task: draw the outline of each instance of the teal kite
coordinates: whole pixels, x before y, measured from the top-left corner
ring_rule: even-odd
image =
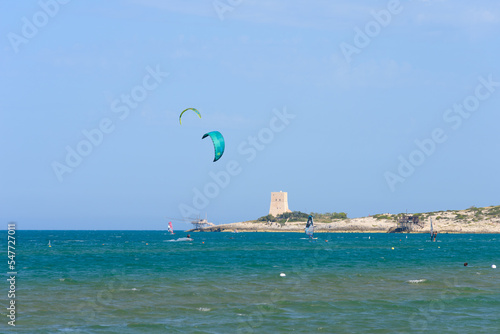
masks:
[[[213,162],[215,162],[220,159],[224,152],[225,146],[225,142],[224,138],[220,132],[216,131],[212,131],[203,135],[202,139],[206,138],[206,137],[210,136],[213,142],[214,147],[215,151],[215,157]]]
[[[188,108],[184,110],[183,110],[180,115],[179,117],[179,121],[181,125],[182,124],[181,122],[181,118],[184,113],[188,110],[193,110],[199,117],[200,118],[201,118],[201,114],[200,113],[197,109],[193,108]]]

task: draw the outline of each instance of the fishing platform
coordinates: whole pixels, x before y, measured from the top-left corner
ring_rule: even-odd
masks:
[[[411,215],[401,215],[398,219],[396,227],[389,230],[388,233],[409,233],[419,228],[423,228],[423,224],[420,220],[419,216],[417,215],[409,216]]]
[[[199,230],[204,228],[207,227],[216,226],[212,223],[208,222],[209,221],[205,218],[206,219],[199,219],[199,218],[190,222],[193,226],[193,229],[190,231],[195,230]]]

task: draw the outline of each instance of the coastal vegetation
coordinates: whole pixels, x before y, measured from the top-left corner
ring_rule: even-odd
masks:
[[[388,214],[376,214],[372,216],[374,218],[378,220],[384,219],[387,220],[391,220],[395,219],[396,216],[393,217],[392,215]]]
[[[271,214],[258,218],[257,221],[262,222],[273,222],[284,223],[288,221],[292,222],[296,222],[300,221],[307,220],[308,216],[308,214],[298,211],[294,211],[292,212],[286,212],[282,214],[275,217],[275,216]]]
[[[309,214],[300,211],[295,211],[291,212],[287,212],[276,216],[270,214],[257,219],[257,222],[274,222],[284,224],[287,222],[296,222],[307,221],[309,215],[313,216],[315,222],[323,222],[321,223],[329,222],[340,219],[348,219],[347,214],[343,212],[337,213],[338,212],[326,213],[317,213],[313,212]]]
[[[327,213],[321,214],[323,213],[314,213],[313,211],[312,215],[313,215],[315,221],[322,222],[329,222],[333,220],[344,219],[348,219],[347,215],[345,212],[341,212],[337,213],[338,212]]]

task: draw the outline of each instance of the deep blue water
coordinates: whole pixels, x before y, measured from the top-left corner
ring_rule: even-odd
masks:
[[[427,234],[317,234],[318,239],[312,242],[296,233],[191,233],[192,242],[168,242],[186,236],[185,232],[177,232],[172,236],[163,231],[16,231],[16,333],[289,333],[500,333],[500,269],[493,269],[492,264],[500,265],[500,235],[438,235],[438,242],[430,242]],[[8,285],[5,281],[2,304],[0,331],[13,330],[7,325]],[[7,275],[7,234],[2,230],[0,245]]]

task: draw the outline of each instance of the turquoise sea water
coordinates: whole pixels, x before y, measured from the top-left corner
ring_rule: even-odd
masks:
[[[427,234],[317,234],[318,239],[312,242],[296,233],[191,233],[192,242],[168,242],[186,236],[186,232],[177,232],[172,236],[163,231],[16,231],[16,262],[16,294],[17,316],[15,329],[7,325],[8,283],[3,284],[0,332],[41,333],[309,333],[500,333],[500,269],[492,269],[492,264],[500,265],[500,235],[438,235],[438,242],[430,242]],[[0,235],[1,253],[5,260],[4,275],[9,271],[7,267],[7,235],[4,230]]]

